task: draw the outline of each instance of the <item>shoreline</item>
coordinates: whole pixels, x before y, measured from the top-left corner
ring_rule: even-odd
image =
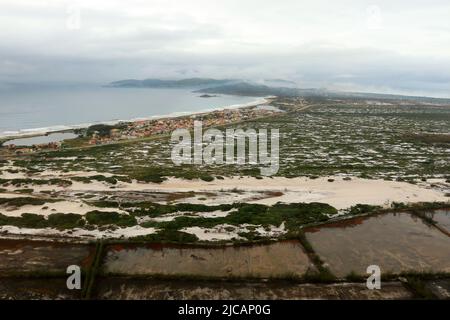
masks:
[[[55,133],[62,133],[73,132],[78,129],[85,129],[93,125],[101,124],[110,125],[114,125],[120,123],[130,123],[140,121],[158,120],[171,119],[186,116],[209,113],[220,110],[231,109],[238,109],[252,107],[270,103],[271,99],[277,98],[274,96],[267,96],[265,97],[261,97],[247,103],[216,107],[196,111],[176,112],[164,115],[157,115],[146,117],[135,118],[127,120],[119,119],[121,120],[109,120],[97,122],[69,125],[57,125],[49,127],[24,129],[20,129],[19,131],[9,134],[5,134],[5,132],[0,133],[0,144],[11,140],[29,138],[49,135]]]

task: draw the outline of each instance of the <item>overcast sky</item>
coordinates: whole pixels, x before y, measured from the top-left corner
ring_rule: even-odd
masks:
[[[450,0],[413,1],[380,1],[350,0],[330,1],[272,0],[122,0],[80,0],[76,1],[54,0],[0,0],[0,82],[30,82],[43,81],[96,82],[101,83],[130,78],[173,78],[200,77],[261,79],[280,78],[296,81],[301,87],[325,87],[331,89],[419,94],[450,97]]]

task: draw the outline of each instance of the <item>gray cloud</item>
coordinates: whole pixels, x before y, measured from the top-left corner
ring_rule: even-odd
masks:
[[[78,1],[61,1],[3,0],[0,6],[0,82],[75,81],[103,83],[125,78],[161,77],[166,78],[197,76],[243,78],[257,80],[265,78],[283,78],[296,81],[303,87],[325,87],[337,89],[408,93],[449,96],[450,82],[450,27],[447,21],[450,4],[445,1],[376,1],[356,1],[346,0],[331,4],[323,1],[312,3],[304,1],[274,1],[232,0],[223,2],[200,0],[186,2],[153,0],[149,1],[134,0],[125,2],[116,0]],[[67,23],[79,9],[80,15],[80,29],[67,28]]]

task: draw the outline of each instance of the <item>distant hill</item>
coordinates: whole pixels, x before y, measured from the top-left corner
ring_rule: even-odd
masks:
[[[321,89],[304,89],[288,87],[274,87],[265,85],[257,84],[246,82],[240,82],[216,87],[197,90],[196,92],[206,93],[223,94],[239,95],[248,96],[268,96],[272,95],[279,96],[291,97],[298,96],[308,96],[327,97],[333,94],[327,90]]]
[[[306,89],[287,87],[272,87],[265,85],[256,84],[245,82],[238,82],[240,83],[229,84],[212,88],[201,89],[196,91],[197,92],[212,94],[227,94],[234,95],[253,96],[257,97],[262,96],[269,96],[271,95],[283,97],[296,97],[294,96],[309,97],[324,98],[347,99],[351,98],[358,99],[379,99],[402,100],[412,100],[425,103],[450,103],[450,99],[435,98],[427,97],[410,96],[390,94],[369,93],[347,92],[332,91],[325,89],[318,89],[314,88]]]
[[[116,81],[109,84],[106,86],[113,87],[136,88],[202,88],[218,86],[232,83],[236,81],[236,80],[225,79],[219,80],[207,78],[188,78],[190,79],[174,80],[148,79],[141,80],[131,79]]]
[[[131,79],[112,82],[106,86],[111,87],[134,88],[185,88],[194,90],[195,93],[210,94],[223,94],[260,97],[267,96],[296,97],[294,96],[321,98],[348,99],[379,99],[402,100],[411,100],[424,103],[450,103],[450,99],[446,99],[423,97],[389,94],[367,93],[333,91],[325,89],[309,88],[298,88],[295,82],[279,79],[269,79],[263,80],[263,84],[243,80],[229,79],[195,78],[175,80],[150,79],[140,80]]]
[[[226,84],[228,85],[219,86],[211,88],[207,88],[198,90],[196,92],[206,93],[223,94],[239,95],[246,96],[260,96],[275,95],[280,94],[280,88],[268,87],[270,86],[253,84],[245,82],[238,82],[240,83]],[[287,91],[286,94],[290,94]],[[296,92],[292,92],[293,95]]]

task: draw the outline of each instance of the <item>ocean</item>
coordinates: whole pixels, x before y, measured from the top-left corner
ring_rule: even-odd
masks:
[[[80,86],[66,87],[48,86],[46,87],[28,87],[0,88],[0,136],[19,135],[54,131],[86,126],[90,124],[116,122],[122,120],[130,120],[163,116],[167,116],[197,112],[226,107],[234,107],[247,104],[262,98],[223,95],[207,98],[200,97],[201,93],[195,93],[188,89],[121,88],[113,88],[98,86]]]

